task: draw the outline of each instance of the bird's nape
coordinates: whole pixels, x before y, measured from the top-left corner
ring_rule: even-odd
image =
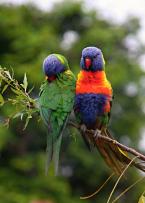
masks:
[[[67,70],[68,68],[68,62],[66,58],[62,55],[58,54],[52,54],[48,55],[44,60],[43,65],[43,70],[45,75],[49,78],[55,76],[56,76],[61,73]]]

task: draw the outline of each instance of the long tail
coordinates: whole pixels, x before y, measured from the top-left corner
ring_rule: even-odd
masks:
[[[66,118],[61,128],[60,129],[59,133],[59,137],[58,137],[54,146],[54,153],[53,157],[55,168],[55,172],[56,176],[58,173],[59,161],[59,157],[61,145],[63,134],[67,124],[70,114],[71,113],[69,113]]]
[[[69,114],[68,114],[62,126],[57,126],[58,128],[58,132],[53,129],[48,133],[47,138],[47,146],[46,153],[47,157],[46,162],[46,167],[45,172],[47,175],[49,167],[52,160],[54,163],[55,171],[55,175],[58,175],[59,163],[59,157],[61,145],[63,135],[69,116]]]
[[[101,139],[97,139],[95,142],[95,144],[97,147],[100,153],[103,157],[108,166],[117,174],[120,175],[125,168],[130,162],[132,160],[133,156],[129,156],[132,155],[128,153],[119,148],[115,143],[108,143],[104,141]],[[134,166],[140,170],[144,172],[145,172],[145,163],[140,161],[141,162],[135,161],[133,161],[131,165]],[[101,133],[103,136],[107,136],[111,138],[113,138],[107,129],[103,129],[101,132]]]
[[[59,158],[60,151],[62,139],[62,133],[59,135],[57,139],[53,137],[55,136],[53,134],[54,132],[50,133],[48,133],[47,136],[47,141],[46,156],[46,161],[45,174],[47,175],[49,168],[50,165],[53,160],[54,164],[55,170],[55,175],[58,175]]]
[[[47,142],[46,155],[46,159],[45,174],[47,175],[49,167],[53,157],[53,149],[54,143],[53,145],[54,140],[53,142],[53,136],[49,134],[48,130],[47,132]]]
[[[58,175],[59,163],[59,158],[61,145],[63,133],[62,135],[62,132],[56,141],[54,146],[53,147],[54,149],[53,158],[55,169],[55,175]]]

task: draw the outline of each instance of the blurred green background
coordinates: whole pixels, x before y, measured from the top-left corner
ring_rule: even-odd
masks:
[[[139,21],[135,18],[129,18],[125,23],[118,25],[112,23],[101,18],[99,14],[96,10],[85,10],[83,2],[78,2],[64,1],[63,3],[57,4],[48,12],[44,12],[40,10],[32,5],[12,6],[0,5],[0,63],[2,67],[13,68],[17,79],[21,82],[26,71],[30,87],[34,86],[33,97],[37,97],[40,85],[44,78],[42,71],[42,63],[44,58],[51,53],[61,53],[65,55],[69,61],[71,69],[76,75],[79,71],[79,63],[82,49],[87,46],[96,46],[102,49],[106,63],[107,78],[111,81],[114,91],[115,97],[112,110],[112,117],[109,128],[116,139],[135,148],[139,148],[139,143],[141,139],[141,134],[145,121],[145,113],[143,110],[145,95],[145,74],[140,67],[138,63],[138,59],[145,50],[143,46],[138,43],[138,49],[131,52],[125,42],[128,36],[135,36],[139,28]],[[88,200],[80,200],[79,197],[91,193],[104,182],[111,173],[110,169],[105,164],[96,149],[92,154],[86,148],[77,131],[73,130],[69,138],[65,137],[61,151],[60,172],[60,176],[55,178],[52,167],[47,178],[44,173],[45,161],[46,135],[44,125],[36,119],[31,120],[26,130],[23,131],[23,122],[16,119],[10,125],[9,130],[2,126],[0,128],[0,203],[80,203],[84,202],[89,203],[105,203],[115,183],[115,178],[96,196]],[[145,182],[141,182],[130,191],[123,196],[118,202],[136,203],[140,195],[145,188]],[[132,168],[128,172],[126,179],[121,181],[114,194],[115,197],[128,186],[137,180],[141,175],[136,169]],[[12,106],[8,106],[0,109],[0,119],[10,114],[12,110]]]

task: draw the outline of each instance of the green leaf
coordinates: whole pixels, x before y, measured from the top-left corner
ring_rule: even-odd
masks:
[[[20,116],[21,120],[23,120],[23,118],[24,114],[22,112],[21,114],[21,118]]]
[[[19,112],[17,113],[12,117],[15,118],[20,117],[22,114],[23,113]]]
[[[3,106],[4,102],[4,99],[2,95],[0,93],[0,106]]]
[[[0,87],[2,83],[2,79],[0,74]]]
[[[3,89],[2,91],[2,95],[8,87],[10,85],[6,84]]]
[[[32,117],[31,115],[28,115],[26,119],[24,128],[22,129],[25,130],[27,128],[29,121]]]
[[[25,72],[23,82],[25,93],[26,91],[28,86],[28,82],[27,77]]]
[[[13,80],[9,72],[10,71],[5,71],[5,73],[11,81],[12,80]]]
[[[145,203],[145,196],[143,195],[142,195],[139,200],[138,203]]]
[[[28,94],[30,94],[34,88],[34,85],[28,92]]]

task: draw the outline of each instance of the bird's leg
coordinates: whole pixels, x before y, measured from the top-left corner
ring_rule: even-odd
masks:
[[[80,131],[81,129],[82,133],[86,133],[85,132],[87,129],[86,125],[84,124],[83,123],[80,127]]]
[[[91,151],[91,147],[89,137],[88,137],[86,132],[87,128],[85,124],[82,124],[80,127],[80,129],[82,133],[81,133],[84,141],[89,151]]]
[[[96,140],[98,137],[99,136],[101,136],[101,130],[97,129],[96,129],[93,136]]]

